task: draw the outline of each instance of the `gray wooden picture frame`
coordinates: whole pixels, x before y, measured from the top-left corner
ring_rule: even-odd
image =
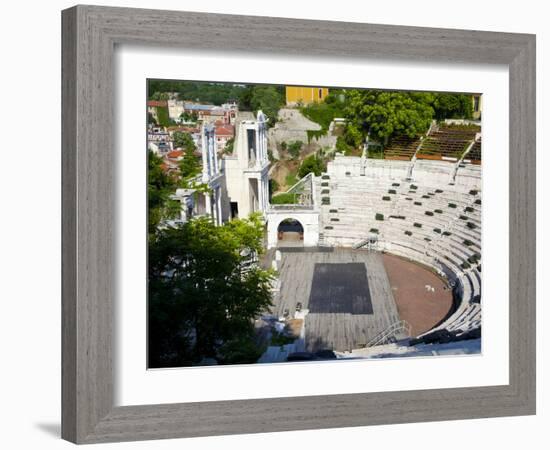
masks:
[[[77,443],[87,443],[280,431],[535,414],[535,35],[350,23],[89,6],[76,6],[62,12],[62,328],[62,438]],[[496,386],[286,398],[113,407],[113,356],[114,264],[113,260],[114,174],[113,54],[116,45],[126,43],[188,48],[198,50],[221,50],[282,55],[308,54],[330,58],[377,58],[419,61],[503,64],[509,67],[510,109],[510,194],[509,361],[509,385]]]

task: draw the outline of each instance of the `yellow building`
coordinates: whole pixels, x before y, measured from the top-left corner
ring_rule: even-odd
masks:
[[[288,86],[286,86],[286,105],[295,105],[298,103],[306,104],[315,103],[323,101],[329,92],[328,88],[318,87],[289,86]]]

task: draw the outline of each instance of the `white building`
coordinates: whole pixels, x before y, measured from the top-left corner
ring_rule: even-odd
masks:
[[[195,184],[202,184],[208,188],[206,192],[201,189],[192,189],[181,190],[172,197],[182,202],[182,212],[180,220],[184,221],[193,216],[202,215],[210,215],[216,224],[220,225],[232,218],[241,217],[246,217],[253,212],[260,211],[265,214],[269,206],[268,182],[267,131],[266,127],[267,119],[260,110],[255,119],[238,121],[233,154],[221,158],[218,152],[218,143],[216,135],[216,127],[212,124],[204,124],[202,128],[200,145],[202,152],[202,174],[195,180]]]
[[[245,217],[256,211],[266,212],[269,205],[269,190],[268,173],[269,163],[267,149],[267,117],[259,110],[256,119],[237,121],[233,154],[223,158],[228,197],[230,201],[232,217]]]

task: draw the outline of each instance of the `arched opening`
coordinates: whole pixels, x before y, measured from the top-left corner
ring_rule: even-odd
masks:
[[[277,230],[277,240],[279,246],[303,246],[304,238],[304,228],[302,224],[297,220],[292,218],[286,218],[279,223]]]

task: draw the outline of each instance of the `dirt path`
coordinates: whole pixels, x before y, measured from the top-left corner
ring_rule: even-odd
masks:
[[[452,305],[452,292],[445,288],[445,283],[438,276],[426,268],[393,255],[383,254],[383,261],[388,275],[400,318],[408,322],[412,328],[412,336],[416,336],[430,329],[438,323],[446,316]]]

